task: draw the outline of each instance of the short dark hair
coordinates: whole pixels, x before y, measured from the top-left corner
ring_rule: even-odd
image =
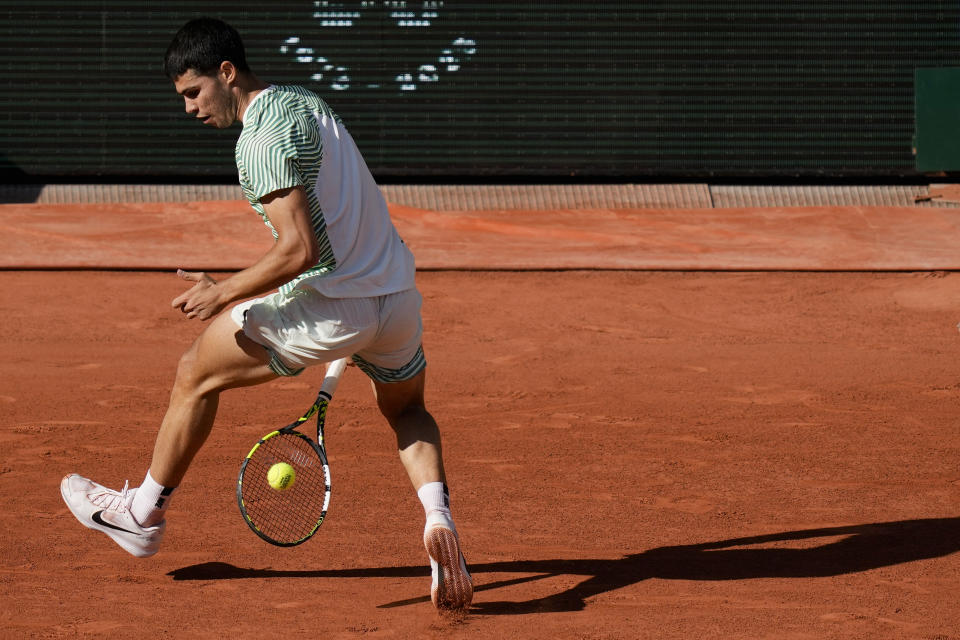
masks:
[[[229,61],[240,71],[249,71],[243,44],[239,34],[232,26],[218,19],[204,17],[187,22],[175,35],[165,54],[163,70],[169,79],[175,79],[192,69],[199,75],[208,75],[216,72],[223,61]]]

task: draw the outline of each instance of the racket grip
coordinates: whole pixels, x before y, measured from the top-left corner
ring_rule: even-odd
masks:
[[[341,376],[347,364],[347,359],[343,358],[329,363],[320,391],[326,393],[329,397],[333,396]]]

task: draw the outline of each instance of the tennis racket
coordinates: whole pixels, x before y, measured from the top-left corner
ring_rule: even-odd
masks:
[[[327,408],[346,365],[346,358],[330,363],[316,399],[308,411],[296,421],[263,437],[251,450],[244,460],[240,469],[236,490],[239,508],[244,520],[259,537],[272,544],[286,547],[299,545],[314,535],[324,520],[329,504],[331,489],[330,472],[324,444],[324,427]],[[267,480],[270,469],[279,463],[286,463],[294,469],[293,477],[284,489],[274,489]],[[317,416],[317,441],[295,430],[315,415]]]

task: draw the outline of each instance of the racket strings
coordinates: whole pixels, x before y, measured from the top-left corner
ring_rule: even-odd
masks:
[[[294,433],[280,433],[264,441],[248,459],[243,474],[241,491],[244,509],[251,523],[265,535],[279,543],[291,543],[299,541],[311,534],[322,520],[326,512],[329,493],[329,477],[327,468],[310,441],[304,436]],[[277,490],[268,485],[268,471],[277,462],[285,462],[294,467],[295,475],[293,486],[283,490]]]

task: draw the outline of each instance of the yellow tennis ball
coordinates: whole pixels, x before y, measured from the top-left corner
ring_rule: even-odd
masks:
[[[294,485],[296,476],[295,470],[291,465],[285,462],[280,462],[271,466],[268,472],[267,477],[269,485],[276,490],[285,490],[290,488]]]

